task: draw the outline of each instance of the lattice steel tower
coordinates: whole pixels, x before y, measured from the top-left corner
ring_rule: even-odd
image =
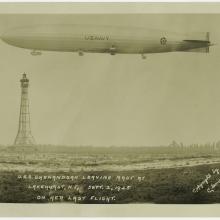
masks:
[[[14,145],[27,146],[34,145],[35,143],[35,141],[31,133],[30,122],[29,103],[28,97],[28,93],[29,79],[27,78],[25,73],[24,72],[22,79],[20,80],[21,84],[21,95],[20,112],[19,121],[18,132],[14,142]]]

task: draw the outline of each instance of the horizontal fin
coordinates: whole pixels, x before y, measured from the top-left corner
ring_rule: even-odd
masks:
[[[202,48],[196,48],[188,50],[183,51],[185,52],[191,52],[204,53],[209,53],[209,47],[204,47]]]
[[[195,43],[210,43],[210,41],[204,40],[183,40],[183,41]]]
[[[210,42],[210,33],[208,32],[194,32],[192,33],[187,33],[184,35],[184,39],[187,41],[190,40],[188,41],[197,42]]]

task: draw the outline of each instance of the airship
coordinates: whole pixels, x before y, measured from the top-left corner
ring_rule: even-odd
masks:
[[[85,53],[106,53],[111,55],[120,54],[140,54],[145,59],[147,54],[156,53],[179,52],[196,52],[209,53],[209,47],[213,45],[209,39],[209,32],[180,33],[156,30],[144,28],[136,27],[107,26],[85,25],[69,25],[61,24],[55,25],[43,25],[23,27],[16,28],[5,31],[1,36],[1,39],[8,44],[14,46],[31,50],[31,55],[41,55],[42,51],[76,52],[81,56]]]

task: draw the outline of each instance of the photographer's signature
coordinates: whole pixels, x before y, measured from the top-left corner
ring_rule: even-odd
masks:
[[[208,173],[205,177],[203,181],[195,187],[192,191],[193,193],[197,193],[207,186],[208,188],[205,190],[209,193],[210,193],[214,192],[216,188],[220,183],[220,169],[212,169],[211,173]],[[215,180],[211,180],[212,177],[216,179]],[[217,178],[217,182],[216,180]]]

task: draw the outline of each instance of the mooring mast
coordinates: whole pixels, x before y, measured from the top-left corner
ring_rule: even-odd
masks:
[[[24,146],[28,146],[36,144],[35,143],[35,141],[31,133],[30,122],[29,103],[28,97],[28,93],[29,79],[27,78],[25,73],[24,72],[22,79],[20,80],[21,84],[21,97],[20,110],[19,121],[18,132],[14,142],[14,145]]]

